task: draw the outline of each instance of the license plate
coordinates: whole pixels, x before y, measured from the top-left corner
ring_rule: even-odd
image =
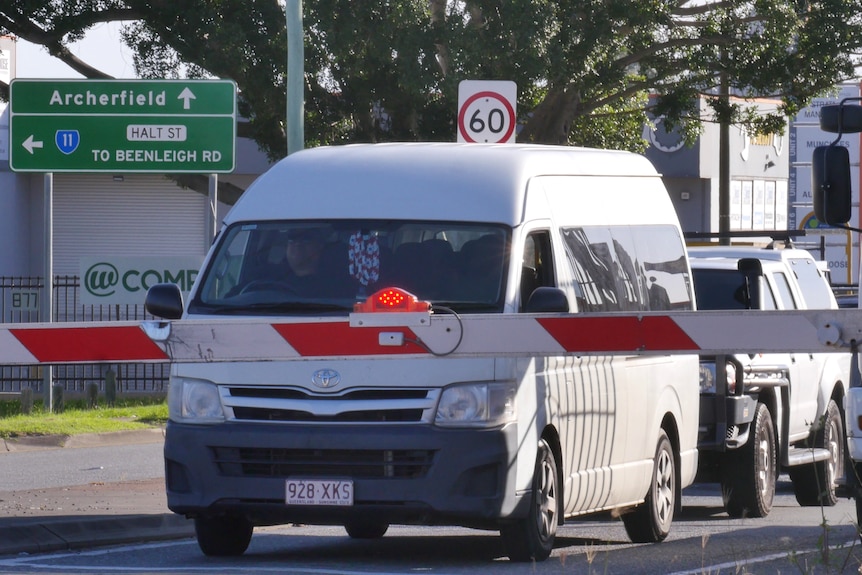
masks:
[[[315,505],[348,506],[353,506],[353,480],[322,480],[300,479],[286,479],[286,504],[291,505]]]

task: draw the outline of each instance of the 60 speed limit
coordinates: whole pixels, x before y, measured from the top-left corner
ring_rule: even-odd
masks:
[[[459,112],[458,123],[459,135],[467,142],[502,143],[513,141],[514,130],[516,122],[514,109],[507,99],[499,93],[491,91],[484,91],[474,94],[463,103]]]

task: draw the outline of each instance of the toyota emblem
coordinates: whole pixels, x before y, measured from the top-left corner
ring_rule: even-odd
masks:
[[[340,382],[340,375],[337,371],[330,369],[322,369],[314,372],[312,376],[312,383],[319,388],[329,388],[337,386]]]

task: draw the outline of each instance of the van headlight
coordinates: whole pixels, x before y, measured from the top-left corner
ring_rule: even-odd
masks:
[[[217,386],[209,381],[181,378],[171,380],[168,393],[169,418],[174,421],[189,423],[211,423],[224,421],[225,417]]]
[[[444,389],[439,401],[435,418],[435,424],[440,426],[461,427],[493,427],[502,425],[515,420],[515,389],[512,384],[498,383],[472,383],[453,385]]]

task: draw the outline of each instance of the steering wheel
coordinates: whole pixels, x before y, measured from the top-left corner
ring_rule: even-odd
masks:
[[[270,290],[275,291],[279,291],[287,293],[295,293],[295,287],[283,281],[267,279],[256,279],[258,280],[253,280],[244,286],[239,293],[241,295],[249,292]]]

